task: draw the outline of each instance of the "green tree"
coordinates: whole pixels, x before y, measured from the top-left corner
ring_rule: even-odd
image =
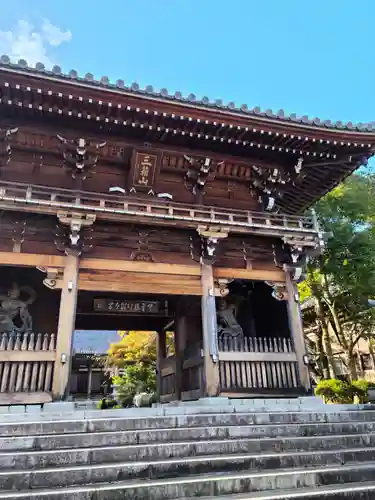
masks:
[[[340,346],[351,380],[356,379],[355,349],[360,339],[372,337],[374,325],[374,310],[368,307],[368,299],[374,295],[375,285],[375,213],[374,206],[375,176],[354,174],[318,202],[315,208],[323,230],[334,234],[328,241],[323,255],[309,261],[307,272],[307,278],[300,286],[305,321],[306,325],[315,326],[316,338],[316,355],[319,373],[325,378],[336,377],[336,372],[332,344]]]
[[[114,383],[119,386],[119,394],[121,399],[127,402],[131,401],[134,395],[141,392],[152,393],[156,392],[157,387],[156,376],[157,346],[157,333],[148,331],[123,331],[119,342],[111,345],[108,354],[108,364],[114,366],[121,368],[122,374],[114,378]],[[167,333],[166,343],[167,349],[167,354],[173,355],[174,351],[174,347],[173,334]]]
[[[121,333],[121,338],[118,343],[111,344],[108,354],[110,363],[122,368],[129,363],[139,363],[156,364],[156,351],[157,333],[148,331],[125,331]]]

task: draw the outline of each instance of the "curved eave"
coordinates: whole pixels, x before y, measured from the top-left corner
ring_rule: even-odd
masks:
[[[128,87],[122,83],[111,84],[105,76],[100,81],[86,78],[74,77],[70,75],[59,73],[12,64],[1,61],[0,66],[0,73],[36,79],[41,82],[49,82],[57,85],[99,93],[104,101],[109,101],[112,96],[139,101],[140,105],[148,103],[159,109],[182,114],[191,113],[196,118],[216,120],[227,120],[235,125],[242,123],[248,126],[255,124],[273,129],[288,130],[303,133],[309,132],[322,137],[331,136],[339,140],[349,138],[360,141],[375,141],[375,122],[364,124],[359,124],[325,121],[316,118],[312,120],[306,116],[298,117],[293,114],[287,116],[281,109],[278,113],[274,113],[270,110],[263,112],[257,107],[250,110],[245,104],[237,108],[232,102],[226,105],[210,101],[207,97],[200,100],[192,99],[192,95],[186,98],[178,92],[173,95],[169,94],[164,88],[161,92],[156,92],[147,87],[141,90],[136,83]]]

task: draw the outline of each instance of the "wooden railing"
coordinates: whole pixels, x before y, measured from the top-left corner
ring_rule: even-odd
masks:
[[[298,236],[306,241],[306,245],[315,246],[318,230],[313,217],[303,217],[288,215],[281,215],[264,212],[258,212],[191,205],[185,205],[173,202],[159,201],[155,198],[143,199],[125,196],[98,194],[82,191],[76,192],[72,190],[0,181],[0,203],[1,207],[10,209],[12,205],[20,209],[43,213],[54,214],[62,210],[76,210],[96,213],[101,219],[111,219],[115,216],[122,218],[144,218],[149,222],[162,221],[163,224],[179,222],[186,227],[194,227],[198,224],[211,224],[225,225],[233,232],[246,230],[260,235],[277,236],[288,234]]]
[[[246,338],[240,339],[219,339],[219,362],[221,393],[233,393],[237,392],[252,393],[264,392],[287,393],[291,391],[297,391],[299,387],[297,360],[290,339],[280,338]]]
[[[32,333],[16,334],[0,333],[0,404],[37,403],[42,403],[52,400],[51,393],[53,372],[56,355],[55,348],[55,334],[50,334]]]

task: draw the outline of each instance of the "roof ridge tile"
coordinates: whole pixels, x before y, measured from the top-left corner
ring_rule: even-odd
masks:
[[[345,123],[340,120],[333,122],[330,120],[322,120],[317,117],[311,119],[306,115],[299,117],[294,113],[287,115],[282,108],[276,113],[269,109],[263,111],[259,106],[249,109],[248,104],[243,104],[237,107],[232,100],[225,105],[221,99],[210,100],[206,95],[199,99],[192,92],[187,96],[183,96],[180,90],[170,94],[167,89],[163,88],[156,92],[150,84],[141,89],[139,84],[136,81],[127,86],[124,81],[120,79],[115,82],[111,82],[108,76],[104,75],[99,80],[95,78],[93,74],[89,72],[82,78],[77,71],[73,69],[66,73],[64,73],[59,65],[53,65],[52,70],[48,70],[42,62],[37,62],[34,67],[29,66],[25,59],[21,59],[15,64],[7,54],[0,57],[0,68],[4,67],[15,70],[19,69],[38,75],[52,76],[60,78],[62,80],[75,80],[78,82],[86,82],[96,87],[107,87],[116,88],[125,92],[130,92],[134,94],[158,97],[167,100],[180,102],[194,104],[203,108],[217,108],[257,117],[258,116],[264,117],[283,122],[290,122],[299,123],[305,125],[311,125],[320,128],[333,128],[343,130],[347,130],[365,132],[372,132],[375,128],[375,122],[353,124],[353,122],[349,122]]]

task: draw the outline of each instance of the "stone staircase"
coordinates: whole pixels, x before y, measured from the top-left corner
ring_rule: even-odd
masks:
[[[0,499],[89,500],[186,500],[198,497],[202,500],[242,500],[375,499],[375,411],[360,409],[353,411],[324,407],[309,411],[252,411],[247,407],[186,407],[163,409],[118,410],[75,412],[68,414],[43,414],[2,415],[0,422]]]

